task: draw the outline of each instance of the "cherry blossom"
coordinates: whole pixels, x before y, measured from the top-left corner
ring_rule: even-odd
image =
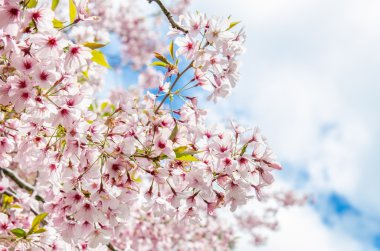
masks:
[[[83,69],[87,64],[87,60],[91,59],[92,57],[90,49],[79,45],[72,45],[74,46],[70,46],[67,54],[65,60],[65,68],[68,72],[69,69],[79,70],[83,70]]]
[[[51,29],[50,33],[38,33],[33,36],[30,41],[31,41],[33,45],[37,47],[36,51],[37,49],[36,55],[41,58],[45,58],[50,57],[55,58],[59,57],[61,53],[63,48],[66,46],[60,35],[57,31]]]
[[[282,169],[265,138],[258,129],[245,128],[234,122],[229,126],[207,124],[207,111],[198,105],[204,88],[208,94],[208,99],[216,101],[227,96],[236,85],[239,78],[238,58],[244,51],[244,31],[235,29],[236,23],[227,18],[208,16],[202,13],[184,13],[190,1],[182,0],[167,8],[174,16],[150,17],[142,10],[150,2],[161,3],[160,8],[166,8],[160,1],[127,1],[115,6],[114,1],[70,1],[70,7],[61,2],[52,10],[50,1],[23,1],[5,0],[0,3],[0,139],[0,241],[4,247],[14,250],[229,250],[233,248],[236,235],[232,226],[225,225],[218,212],[224,209],[235,211],[255,200],[266,201],[265,188],[274,183],[274,172]],[[100,48],[109,43],[111,34],[117,36],[121,43],[122,63],[135,72],[136,85],[106,93],[101,84],[108,85],[107,70],[112,70]],[[271,196],[280,208],[298,204],[291,193],[284,195],[280,193]],[[272,226],[262,223],[260,219],[240,218],[244,226],[261,225]],[[167,24],[166,17],[172,27],[167,38],[161,34]],[[261,243],[265,239],[256,235],[255,244]],[[201,86],[194,92],[188,91]],[[169,38],[169,46],[164,45]]]
[[[53,22],[54,15],[53,11],[49,8],[41,7],[42,8],[38,8],[30,10],[28,14],[28,18],[35,23],[39,31],[47,30],[51,30],[53,27]]]

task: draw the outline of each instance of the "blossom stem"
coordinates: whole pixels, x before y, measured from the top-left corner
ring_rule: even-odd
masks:
[[[48,96],[48,95],[50,92],[51,91],[60,83],[61,83],[64,78],[64,76],[60,76],[62,77],[58,80],[48,89],[44,95],[44,96]]]
[[[59,29],[59,31],[60,31],[69,27],[79,22],[81,20],[79,19],[75,19],[77,20],[73,20],[75,21]]]
[[[161,1],[162,0],[147,0],[149,3],[156,2],[158,6],[159,6],[163,13],[167,18],[172,27],[173,28],[181,31],[185,33],[188,33],[188,31],[175,22],[172,16],[172,15],[164,5]]]
[[[175,80],[161,102],[156,109],[155,112],[156,113],[158,112],[160,108],[171,93],[173,89],[177,83],[178,81],[184,73],[192,67],[194,61],[192,61],[182,72],[178,74]]]

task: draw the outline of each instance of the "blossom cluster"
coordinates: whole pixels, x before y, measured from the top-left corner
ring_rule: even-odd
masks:
[[[119,233],[118,239],[114,244],[122,249],[130,246],[132,250],[231,250],[235,243],[235,236],[232,227],[225,224],[221,224],[221,219],[215,216],[209,217],[201,222],[193,224],[182,224],[171,220],[169,216],[164,216],[160,218],[155,217],[148,213],[140,212],[137,218],[130,221],[127,227],[125,227]]]
[[[181,15],[179,20],[181,25],[187,32],[181,36],[177,36],[175,43],[178,47],[176,54],[178,56],[183,55],[188,60],[192,61],[193,65],[196,70],[194,76],[195,86],[200,86],[211,92],[211,95],[207,98],[216,102],[218,98],[223,98],[227,96],[236,85],[239,78],[239,69],[238,56],[242,54],[245,49],[243,45],[245,40],[245,34],[243,28],[236,32],[232,30],[239,22],[234,22],[227,18],[217,17],[219,18],[209,18],[203,13],[190,14]],[[173,35],[177,35],[184,32],[173,30],[168,34]]]
[[[16,250],[104,250],[108,249],[135,250],[170,249],[175,250],[207,248],[228,249],[233,236],[229,229],[220,227],[215,215],[216,208],[228,207],[233,212],[254,197],[261,199],[262,188],[273,183],[272,171],[282,169],[259,129],[246,129],[232,122],[228,128],[206,125],[205,120],[207,112],[199,107],[197,98],[187,96],[179,109],[168,109],[164,100],[173,98],[181,93],[172,89],[188,69],[194,70],[194,77],[187,83],[212,89],[211,98],[224,97],[235,85],[238,77],[237,56],[243,51],[244,33],[231,31],[237,24],[221,18],[210,18],[198,13],[181,17],[180,23],[187,32],[180,31],[170,32],[175,39],[177,57],[185,56],[190,64],[180,72],[179,59],[175,60],[173,42],[169,48],[173,63],[160,54],[155,54],[167,71],[165,76],[150,68],[141,73],[138,85],[126,89],[112,91],[108,100],[101,101],[92,99],[98,89],[108,63],[99,48],[109,39],[96,29],[96,18],[86,12],[92,8],[101,16],[103,4],[87,7],[87,1],[69,1],[70,17],[67,26],[58,20],[54,10],[58,1],[54,1],[52,6],[35,1],[3,0],[0,4],[0,189],[2,196],[0,219],[0,240]],[[144,58],[150,48],[141,46],[145,36],[150,36],[136,20],[129,21],[124,18],[119,21],[119,34],[129,29],[120,39],[127,45],[128,54],[133,55],[133,67],[138,68],[149,59]],[[86,22],[85,28],[75,30],[76,24]],[[188,233],[186,239],[177,234]],[[146,90],[156,88],[155,94]],[[167,237],[165,228],[172,236]]]

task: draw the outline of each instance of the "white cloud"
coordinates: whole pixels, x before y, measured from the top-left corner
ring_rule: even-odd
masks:
[[[256,250],[265,251],[281,250],[306,251],[356,251],[370,251],[371,247],[364,246],[359,242],[349,238],[337,230],[332,230],[322,224],[317,213],[311,208],[307,207],[305,208],[296,208],[283,212],[279,214],[279,219],[281,223],[281,228],[279,232],[270,235],[267,245]],[[250,250],[249,246],[239,247],[239,250]]]
[[[263,1],[255,0],[209,0],[207,1],[194,1],[195,9],[216,15],[232,15],[234,19],[243,21],[247,31],[247,54],[243,57],[242,77],[239,85],[229,99],[212,107],[212,118],[238,117],[245,124],[258,125],[262,128],[281,160],[297,168],[307,169],[310,174],[310,180],[307,185],[308,190],[322,193],[333,191],[343,195],[357,208],[369,216],[380,219],[380,203],[377,193],[380,189],[380,156],[378,152],[380,133],[380,118],[378,110],[380,106],[380,76],[379,72],[380,58],[380,17],[378,13],[380,2],[376,0],[357,1],[353,0],[286,0],[282,1],[272,0]],[[346,235],[331,232],[318,221],[318,217],[307,208],[302,222],[297,221],[297,226],[305,223],[304,228],[297,236],[306,239],[320,231],[320,242],[313,242],[319,250],[361,250],[349,248],[358,247],[353,244],[344,249],[340,246],[334,249],[320,248],[325,242],[335,244],[331,236],[339,238],[339,242],[350,243]],[[289,235],[298,228],[289,226],[282,240],[278,238],[279,246],[271,246],[270,250],[311,250],[306,246],[289,249],[279,245],[286,240],[297,241]],[[311,217],[312,224],[306,220]]]

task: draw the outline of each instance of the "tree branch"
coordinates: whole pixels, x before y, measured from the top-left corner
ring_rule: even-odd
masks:
[[[116,250],[110,242],[109,244],[107,244],[108,249],[112,251],[117,251],[117,248]]]
[[[1,168],[2,172],[11,179],[21,188],[31,193],[33,193],[35,189],[34,187],[19,177],[16,173],[11,170],[7,168]],[[39,195],[35,195],[36,200],[37,200],[41,202],[45,202],[43,198]]]
[[[172,27],[173,28],[181,31],[185,33],[188,33],[188,31],[175,22],[171,14],[161,1],[162,0],[147,0],[149,3],[156,2],[158,6],[159,6],[163,13],[167,18]]]

